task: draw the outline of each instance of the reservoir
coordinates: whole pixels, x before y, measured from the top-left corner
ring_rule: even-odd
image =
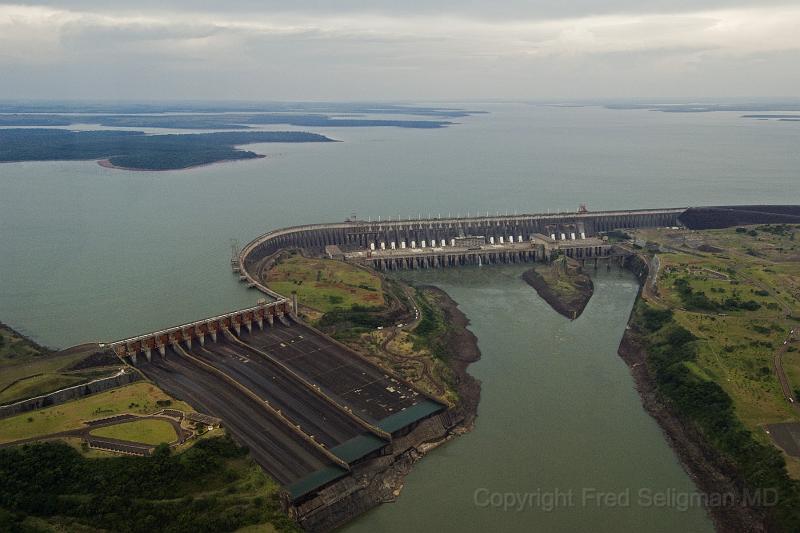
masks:
[[[230,239],[246,242],[267,230],[298,224],[341,221],[355,213],[361,218],[571,210],[586,202],[590,210],[762,203],[800,204],[796,184],[800,155],[796,148],[800,123],[743,120],[738,113],[666,113],[587,108],[559,108],[518,104],[468,104],[491,113],[459,119],[460,124],[440,130],[384,128],[315,128],[311,130],[345,142],[297,145],[264,144],[247,146],[267,158],[171,172],[133,172],[100,167],[93,161],[0,164],[0,320],[52,347],[64,347],[87,341],[110,341],[255,304],[258,294],[245,288],[230,271]],[[483,356],[469,371],[484,382],[476,430],[432,452],[411,472],[399,502],[385,505],[349,526],[350,531],[402,530],[709,531],[711,526],[703,510],[639,505],[639,492],[690,491],[692,486],[654,422],[642,408],[626,366],[615,353],[638,287],[629,273],[599,271],[595,279],[596,293],[583,315],[573,323],[554,313],[519,277],[519,268],[492,267],[407,274],[416,281],[439,285],[455,299],[472,322]],[[535,505],[517,511],[479,505],[499,493],[537,494],[573,493],[572,503],[546,511]],[[583,501],[583,491],[630,495],[614,505]]]
[[[519,104],[467,104],[462,107],[486,110],[490,113],[458,119],[459,124],[435,131],[398,128],[313,128],[317,132],[344,142],[315,144],[252,144],[247,148],[268,157],[183,171],[137,172],[103,168],[93,161],[8,163],[0,165],[0,319],[48,346],[65,347],[86,341],[110,341],[252,305],[258,296],[244,287],[230,271],[230,238],[244,243],[267,230],[298,224],[341,221],[355,213],[362,218],[478,213],[573,211],[583,202],[591,210],[757,203],[800,203],[796,185],[800,154],[796,148],[800,124],[742,119],[739,113],[668,113],[595,107],[565,108]]]
[[[714,529],[703,508],[680,504],[679,497],[688,497],[695,489],[654,421],[643,409],[626,365],[616,352],[639,286],[628,271],[599,269],[593,276],[596,291],[583,314],[573,322],[556,313],[519,277],[524,267],[491,267],[405,272],[403,278],[418,283],[436,285],[450,294],[471,321],[470,328],[478,337],[482,358],[467,370],[483,382],[475,430],[432,451],[411,471],[399,500],[375,509],[342,530],[348,533],[375,531],[545,531],[552,532],[597,531],[710,532]],[[508,493],[530,498],[508,510],[491,504]],[[655,498],[672,494],[674,505],[656,506]]]

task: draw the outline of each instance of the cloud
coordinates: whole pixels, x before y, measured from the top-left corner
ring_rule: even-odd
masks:
[[[453,8],[451,13],[413,14],[405,11],[397,13],[364,10],[336,14],[323,10],[299,12],[280,11],[249,13],[233,10],[226,14],[207,10],[172,11],[154,6],[136,12],[91,5],[80,9],[23,5],[0,5],[0,65],[57,65],[62,69],[87,63],[112,64],[122,73],[126,64],[140,68],[146,63],[156,70],[162,65],[196,65],[198,69],[231,71],[240,68],[262,68],[274,73],[276,64],[292,70],[317,69],[328,87],[336,85],[336,68],[343,73],[338,82],[344,90],[355,72],[364,76],[389,70],[419,73],[418,83],[425,85],[424,75],[433,69],[451,69],[463,75],[471,68],[477,76],[488,68],[511,79],[520,68],[551,71],[560,61],[566,69],[590,61],[607,61],[609,67],[617,64],[619,56],[630,56],[639,66],[650,62],[643,75],[653,75],[653,68],[665,67],[664,74],[678,75],[681,68],[697,70],[700,65],[741,61],[800,52],[800,7],[792,5],[756,5],[737,8],[573,16],[504,18],[480,18]],[[305,80],[313,79],[313,72],[299,77]]]

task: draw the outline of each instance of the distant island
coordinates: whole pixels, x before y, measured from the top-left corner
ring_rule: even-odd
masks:
[[[79,160],[99,160],[103,166],[133,170],[151,170],[155,171],[184,169],[218,162],[258,158],[263,156],[251,151],[241,150],[235,146],[252,143],[274,143],[336,142],[331,138],[315,133],[288,131],[250,131],[185,134],[146,135],[142,132],[132,131],[72,131],[64,129],[45,129],[24,128],[20,129],[0,129],[0,162]]]
[[[442,128],[455,124],[445,119],[460,118],[485,112],[443,107],[410,106],[390,104],[349,104],[345,103],[251,104],[160,104],[130,103],[126,104],[100,103],[18,103],[0,102],[0,127],[27,127],[68,126],[79,123],[115,127],[193,129],[225,130],[230,129],[247,129],[267,125],[285,125],[305,127],[394,127],[424,129]],[[415,118],[402,118],[403,114]]]
[[[646,110],[670,113],[698,113],[721,112],[744,112],[748,113],[771,112],[800,112],[800,102],[794,100],[785,102],[726,103],[693,103],[689,102],[655,103],[614,103],[605,105],[606,109],[625,110]],[[759,115],[746,115],[742,118],[755,118]]]
[[[127,115],[140,114],[225,114],[243,113],[280,114],[287,117],[300,114],[368,115],[372,114],[391,115],[412,115],[454,118],[486,113],[486,111],[470,110],[448,107],[382,103],[324,102],[186,102],[154,102],[60,101],[0,101],[0,114],[31,113],[40,114],[81,114],[86,115],[123,114]]]
[[[228,129],[246,130],[256,126],[273,125],[286,125],[302,127],[394,127],[424,129],[433,129],[442,128],[455,123],[439,120],[382,119],[345,117],[332,117],[322,114],[232,114],[228,113],[214,114],[187,114],[175,115],[171,114],[103,115],[49,114],[13,113],[15,114],[0,114],[0,126],[12,127],[51,126],[67,126],[75,124],[95,124],[107,127],[164,128],[181,129],[207,129],[211,130]]]
[[[788,121],[792,122],[796,121],[800,121],[800,114],[753,114],[751,115],[742,115],[742,118],[751,118],[761,120],[765,120]]]

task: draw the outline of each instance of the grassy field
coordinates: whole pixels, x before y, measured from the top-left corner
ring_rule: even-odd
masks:
[[[375,274],[340,261],[306,258],[297,253],[282,256],[266,275],[267,286],[285,296],[296,292],[300,303],[323,313],[340,309],[349,309],[356,305],[367,307],[382,306],[385,302],[380,278]]]
[[[161,443],[171,443],[177,439],[177,435],[172,425],[168,422],[164,420],[152,419],[144,419],[96,429],[89,433],[94,436],[103,437],[123,440],[146,444],[157,445]]]
[[[186,404],[171,398],[153,384],[142,382],[138,382],[130,385],[51,407],[26,413],[0,420],[0,443],[35,437],[82,427],[84,421],[101,418],[123,413],[151,414],[167,406],[177,409],[188,411],[193,410]]]
[[[23,337],[7,326],[0,324],[0,404],[5,404],[40,395],[62,388],[88,381],[93,378],[112,373],[117,368],[99,367],[71,370],[72,366],[85,359],[94,352],[94,348],[89,346],[84,349],[76,349],[63,352],[54,352],[42,347]]]
[[[685,230],[649,230],[637,232],[637,236],[660,246],[657,294],[650,302],[653,306],[673,309],[675,321],[697,337],[697,361],[684,363],[695,376],[718,383],[732,399],[736,415],[761,443],[772,443],[762,426],[770,423],[799,420],[795,412],[783,396],[773,366],[773,358],[791,329],[800,325],[800,247],[794,238],[800,231],[797,227],[759,226],[697,232]],[[790,351],[784,359],[784,366],[794,388],[800,388],[800,354]],[[787,456],[789,471],[796,477],[800,477],[800,461]]]
[[[50,351],[25,338],[4,324],[0,323],[0,364],[11,363],[22,363],[33,359],[49,352]]]
[[[80,375],[52,374],[34,375],[15,382],[9,386],[0,393],[0,403],[12,403],[16,401],[37,396],[52,391],[78,384],[87,380]]]

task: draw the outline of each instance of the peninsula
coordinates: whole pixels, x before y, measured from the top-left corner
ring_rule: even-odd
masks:
[[[254,143],[287,143],[334,142],[329,137],[314,133],[287,131],[246,131],[185,134],[146,135],[142,132],[134,131],[105,130],[97,131],[74,131],[59,129],[10,128],[0,130],[0,162],[102,160],[104,166],[132,170],[179,170],[217,162],[250,159],[264,157],[253,152],[239,149],[235,146]]]

